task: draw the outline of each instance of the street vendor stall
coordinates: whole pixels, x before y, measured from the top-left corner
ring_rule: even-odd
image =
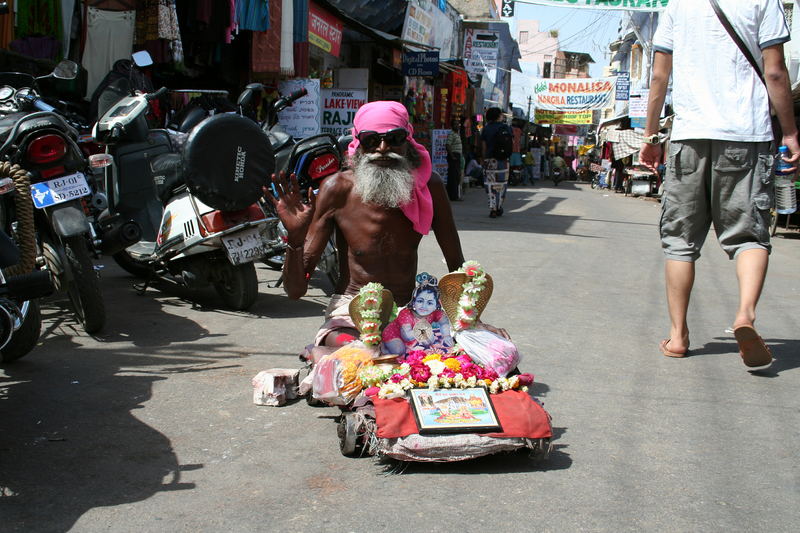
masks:
[[[640,166],[631,166],[624,169],[624,185],[625,195],[638,196],[653,196],[659,191],[659,176],[650,170]]]

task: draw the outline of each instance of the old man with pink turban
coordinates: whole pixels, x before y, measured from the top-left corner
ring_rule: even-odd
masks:
[[[301,202],[296,180],[284,176],[272,177],[277,193],[276,208],[288,234],[288,246],[284,264],[284,285],[289,298],[300,298],[306,293],[309,281],[328,242],[335,234],[341,275],[314,344],[332,348],[351,341],[359,335],[348,313],[349,303],[363,285],[376,281],[391,291],[398,305],[403,306],[410,300],[415,284],[419,244],[423,236],[433,231],[450,271],[458,269],[464,259],[446,191],[440,177],[432,171],[430,155],[415,139],[406,108],[398,102],[378,101],[363,105],[354,116],[351,142],[345,160],[349,167],[328,178],[321,184],[318,194],[307,205]],[[325,349],[307,351],[313,357]]]

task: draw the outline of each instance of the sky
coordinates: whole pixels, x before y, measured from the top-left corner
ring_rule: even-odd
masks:
[[[515,2],[515,20],[540,20],[540,31],[548,31],[554,29],[559,31],[560,48],[567,51],[589,53],[596,62],[590,66],[590,73],[592,77],[601,77],[603,69],[608,63],[608,44],[617,39],[619,22],[624,15],[624,11],[612,10],[602,10],[568,7],[549,7]],[[516,37],[516,31],[512,31],[512,36]]]

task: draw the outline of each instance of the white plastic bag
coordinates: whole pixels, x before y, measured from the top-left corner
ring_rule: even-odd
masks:
[[[521,357],[513,342],[485,329],[467,329],[456,333],[456,342],[473,361],[488,369],[494,370],[499,376],[504,377],[519,364]]]

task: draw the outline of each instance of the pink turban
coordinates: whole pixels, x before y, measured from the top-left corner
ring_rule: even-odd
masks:
[[[363,105],[357,112],[354,118],[353,139],[348,147],[348,155],[352,156],[360,145],[356,133],[367,130],[383,133],[393,129],[402,128],[408,131],[407,139],[411,146],[418,152],[421,162],[420,166],[414,169],[414,187],[411,200],[407,203],[400,206],[406,217],[412,222],[414,230],[423,235],[429,234],[433,216],[433,204],[431,195],[427,185],[430,178],[432,167],[430,155],[427,150],[413,139],[413,129],[410,123],[407,111],[404,105],[398,102],[390,101],[375,101]]]

